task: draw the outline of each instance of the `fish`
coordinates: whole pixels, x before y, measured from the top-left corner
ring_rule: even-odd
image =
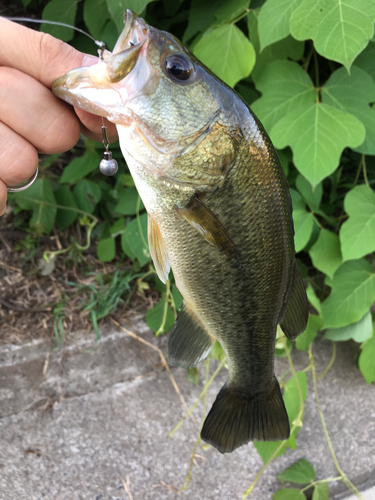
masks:
[[[106,50],[97,64],[73,70],[53,82],[53,93],[72,105],[101,116],[116,124],[121,149],[148,214],[148,242],[155,269],[161,281],[166,284],[171,269],[184,300],[168,340],[167,355],[170,364],[187,368],[195,366],[207,358],[216,341],[220,342],[226,356],[229,378],[217,396],[201,430],[201,438],[222,453],[230,452],[252,440],[270,441],[287,439],[290,434],[290,424],[274,369],[275,338],[278,323],[288,339],[292,340],[305,330],[308,317],[308,300],[295,256],[292,208],[288,183],[272,143],[260,122],[240,96],[217,77],[174,36],[151,26],[128,9],[124,16],[124,27],[112,52]]]

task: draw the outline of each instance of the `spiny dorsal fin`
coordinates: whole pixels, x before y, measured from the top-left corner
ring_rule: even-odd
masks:
[[[280,325],[285,335],[289,340],[293,340],[306,329],[309,313],[309,305],[305,290],[297,263],[294,260],[294,265],[292,281],[292,288],[284,317],[280,324]]]
[[[224,252],[229,257],[236,258],[236,251],[234,243],[225,227],[211,210],[203,203],[195,197],[193,197],[185,208],[177,208],[178,212],[212,245],[216,246],[219,250]]]
[[[158,225],[152,217],[148,214],[148,237],[150,252],[152,258],[154,263],[155,269],[161,281],[164,283],[167,281],[170,269],[170,259],[166,249],[165,244]]]
[[[182,306],[172,331],[168,340],[167,351],[168,362],[172,365],[177,365],[186,368],[195,366],[200,362],[207,358],[216,340],[208,334],[199,321],[197,317],[188,307],[185,303]]]

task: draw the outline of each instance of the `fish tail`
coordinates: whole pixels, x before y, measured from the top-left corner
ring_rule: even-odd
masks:
[[[275,377],[271,392],[258,396],[247,395],[235,387],[225,384],[219,393],[204,423],[201,433],[202,439],[216,448],[222,453],[231,452],[240,446],[254,440],[269,441],[283,440],[289,438],[290,430],[288,417],[283,400],[279,384]]]

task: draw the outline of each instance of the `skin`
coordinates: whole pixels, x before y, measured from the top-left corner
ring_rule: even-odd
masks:
[[[6,208],[7,186],[13,186],[26,181],[34,174],[38,164],[38,153],[51,154],[67,151],[75,145],[81,132],[88,137],[98,141],[102,140],[101,128],[103,120],[99,117],[68,105],[53,95],[51,88],[52,83],[57,77],[78,66],[88,66],[96,63],[98,59],[82,53],[49,35],[32,30],[0,17],[0,157],[0,215],[4,214]],[[110,142],[117,138],[115,125],[105,121]]]

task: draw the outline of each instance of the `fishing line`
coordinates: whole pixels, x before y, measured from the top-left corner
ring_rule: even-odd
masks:
[[[26,17],[5,17],[6,19],[17,22],[28,22],[41,24],[45,23],[46,24],[61,26],[75,30],[88,37],[99,47],[98,52],[100,58],[102,58],[103,52],[106,48],[105,42],[97,40],[92,36],[88,33],[81,29],[75,26],[66,23],[55,21],[39,19],[30,18]]]

